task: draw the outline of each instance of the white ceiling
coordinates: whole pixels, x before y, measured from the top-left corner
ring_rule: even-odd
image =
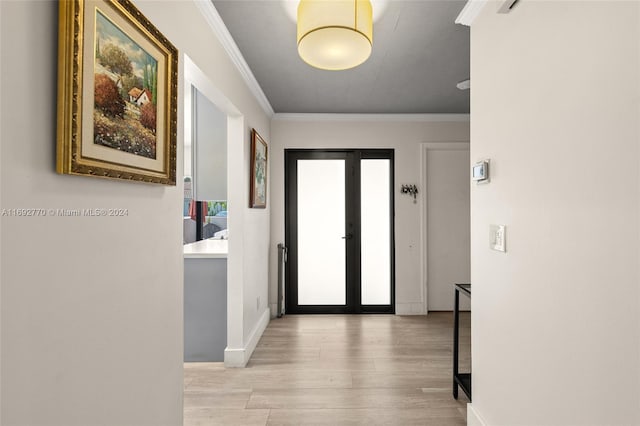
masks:
[[[277,0],[212,0],[215,6],[250,68],[276,113],[469,113],[469,91],[459,91],[455,84],[469,77],[469,28],[453,23],[467,0],[389,0],[384,12],[374,25],[373,54],[364,64],[351,70],[339,71],[318,70],[304,63],[297,54],[296,37],[296,25],[281,2]]]

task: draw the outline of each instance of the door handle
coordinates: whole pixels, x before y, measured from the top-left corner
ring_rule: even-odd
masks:
[[[347,235],[340,238],[344,239],[351,239],[353,238],[353,234],[352,233],[348,233],[349,234],[345,234]]]

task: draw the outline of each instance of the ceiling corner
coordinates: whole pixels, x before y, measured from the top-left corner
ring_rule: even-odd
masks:
[[[248,65],[238,47],[211,0],[203,0],[205,1],[194,0],[194,2],[217,38],[220,42],[239,72],[242,78],[257,101],[269,118],[273,118],[274,110]]]
[[[276,121],[302,121],[325,122],[470,122],[470,114],[457,114],[435,113],[413,114],[396,114],[366,113],[362,114],[352,113],[275,113],[272,119]]]

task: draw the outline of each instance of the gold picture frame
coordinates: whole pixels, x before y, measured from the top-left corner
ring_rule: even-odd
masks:
[[[64,0],[59,2],[57,158],[56,169],[58,173],[90,176],[169,185],[176,185],[178,51],[149,20],[128,0]]]
[[[250,208],[266,208],[267,200],[267,177],[268,155],[268,145],[255,129],[252,129],[251,136],[251,158],[250,169],[251,173],[250,180]]]

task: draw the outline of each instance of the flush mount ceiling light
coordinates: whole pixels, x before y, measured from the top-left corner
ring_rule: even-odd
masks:
[[[301,0],[298,7],[297,34],[298,51],[301,58],[308,64],[317,68],[328,70],[343,70],[355,67],[366,61],[371,54],[372,44],[373,23],[371,2],[367,0]]]

